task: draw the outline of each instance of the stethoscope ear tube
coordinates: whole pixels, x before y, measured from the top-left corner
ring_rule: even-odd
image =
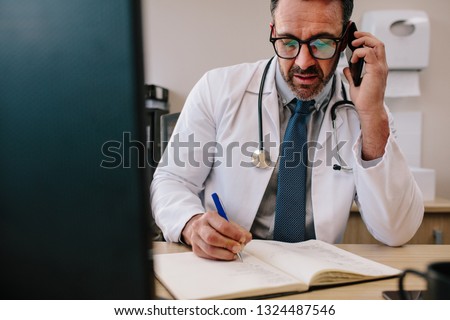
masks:
[[[252,163],[258,168],[269,168],[271,164],[270,156],[268,152],[264,148],[263,134],[262,113],[262,99],[264,88],[265,81],[269,68],[274,57],[272,57],[268,62],[265,67],[261,80],[260,87],[258,95],[258,119],[259,139],[259,143],[258,150],[252,154]]]
[[[341,106],[345,105],[350,106],[354,106],[353,102],[348,100],[345,97],[344,100],[338,101],[332,105],[330,112],[331,118],[333,122],[333,126],[334,126],[334,122],[336,119],[336,109]]]
[[[262,96],[263,96],[265,80],[268,72],[268,70],[274,57],[272,57],[268,62],[265,67],[261,80],[260,87],[258,95],[258,117],[259,137],[259,146],[260,154],[263,150],[264,152],[263,138],[263,134],[262,113]]]

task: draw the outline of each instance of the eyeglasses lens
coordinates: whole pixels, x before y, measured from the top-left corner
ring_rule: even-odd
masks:
[[[336,41],[332,39],[325,39],[313,39],[307,43],[310,52],[312,56],[318,59],[329,59],[333,57],[335,53],[337,45]],[[298,55],[301,48],[299,41],[295,39],[281,38],[283,39],[277,39],[274,43],[275,48],[276,52],[281,58],[290,59],[294,58]]]

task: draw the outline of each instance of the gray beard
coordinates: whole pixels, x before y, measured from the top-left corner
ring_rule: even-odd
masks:
[[[338,59],[335,59],[334,65],[329,74],[325,77],[322,70],[314,66],[311,67],[305,70],[303,70],[299,67],[295,65],[290,69],[287,76],[283,72],[281,69],[281,64],[279,64],[281,74],[285,81],[287,82],[288,86],[297,98],[304,101],[312,100],[316,98],[322,91],[332,78],[336,70],[338,63]],[[298,86],[294,85],[294,74],[313,74],[318,76],[320,80],[319,84],[315,86],[304,85]]]

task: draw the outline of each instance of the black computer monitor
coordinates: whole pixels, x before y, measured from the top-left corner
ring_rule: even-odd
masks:
[[[153,281],[152,264],[148,257],[150,245],[148,183],[145,179],[143,140],[144,87],[140,0],[58,0],[8,0],[2,1],[0,13],[0,183],[0,291],[3,299],[142,299],[153,298]]]

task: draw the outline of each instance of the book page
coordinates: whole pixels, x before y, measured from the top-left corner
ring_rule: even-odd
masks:
[[[284,243],[275,241],[253,240],[246,246],[245,250],[260,258],[285,271],[303,282],[314,285],[353,281],[371,278],[392,276],[400,273],[400,270],[395,269],[368,259],[359,256],[346,251],[335,246],[318,240],[313,240],[297,243]],[[319,275],[320,271],[324,273],[321,278]],[[312,281],[315,276],[317,281]]]
[[[191,252],[154,255],[154,268],[156,276],[175,298],[180,299],[227,299],[279,293],[291,291],[306,291],[309,287],[305,284],[299,284],[298,280],[263,262],[244,251],[243,256],[243,263],[239,260],[231,261],[217,261],[201,258]]]

